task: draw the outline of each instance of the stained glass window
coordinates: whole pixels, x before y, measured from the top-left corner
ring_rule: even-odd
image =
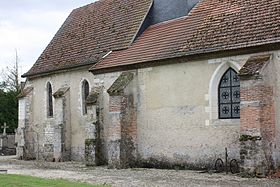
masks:
[[[218,96],[219,106],[219,118],[222,119],[229,119],[240,118],[240,81],[238,76],[236,72],[231,68],[229,68],[221,78],[218,90],[219,94]]]

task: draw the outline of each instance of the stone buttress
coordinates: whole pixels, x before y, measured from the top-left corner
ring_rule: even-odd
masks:
[[[133,85],[133,80],[134,74],[131,72],[125,72],[120,75],[117,79],[107,91],[109,95],[109,117],[111,122],[109,131],[108,156],[108,164],[109,168],[126,168],[135,166],[136,162],[137,148],[137,144],[136,142],[137,136],[136,107],[132,92],[130,89]]]
[[[60,160],[66,161],[71,159],[71,128],[70,113],[69,108],[70,110],[70,96],[69,87],[62,87],[57,90],[53,95],[55,99],[55,106],[54,113],[55,123],[52,128],[53,128],[53,160],[56,161],[62,161]]]
[[[275,131],[276,125],[274,93],[275,87],[275,82],[273,79],[271,55],[267,54],[267,55],[252,56],[241,69],[239,74],[241,81],[241,109],[240,150],[241,166],[244,172],[256,175],[267,175],[269,171],[275,169],[275,161],[274,154],[276,145],[275,136]]]
[[[38,134],[34,130],[31,123],[32,121],[32,110],[33,90],[33,86],[29,86],[24,89],[21,92],[18,97],[19,105],[19,114],[18,127],[16,131],[15,141],[17,145],[16,152],[17,152],[17,156],[21,159],[35,159],[38,155],[35,154],[35,149],[37,149],[37,147],[35,144],[35,140],[37,140]]]

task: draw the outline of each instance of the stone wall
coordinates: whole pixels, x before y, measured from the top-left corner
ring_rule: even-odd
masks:
[[[89,126],[88,116],[82,114],[82,105],[81,84],[83,80],[87,79],[91,88],[94,84],[94,76],[85,69],[73,71],[30,79],[26,82],[26,87],[33,86],[33,90],[31,102],[29,103],[28,97],[24,97],[27,114],[22,121],[30,126],[24,130],[28,133],[25,140],[31,142],[29,145],[35,147],[28,149],[30,153],[34,153],[33,158],[39,157],[39,159],[45,159],[52,160],[54,157],[53,153],[46,156],[46,151],[44,150],[53,151],[50,145],[56,143],[61,145],[60,148],[56,146],[54,148],[62,149],[65,154],[63,159],[70,160],[83,161],[85,153],[85,140],[89,138],[90,131]],[[68,92],[69,96],[66,100],[57,98],[53,98],[54,102],[54,118],[47,117],[47,103],[46,86],[47,82],[51,82],[53,94],[61,88],[68,87],[70,88]],[[61,142],[60,143],[56,141],[58,137],[59,133],[55,133],[54,128],[63,123],[66,128],[62,128],[61,137]],[[30,115],[28,111],[31,111]],[[67,154],[68,158],[65,157]]]
[[[127,72],[121,74],[108,90],[110,96],[109,101],[109,115],[111,120],[110,136],[107,138],[110,138],[108,149],[108,161],[109,167],[114,168],[124,168],[133,167],[136,165],[137,155],[137,134],[136,111],[136,105],[134,99],[134,94],[130,88],[135,86],[135,82],[133,85],[133,78],[134,74],[131,72]]]
[[[226,146],[228,149],[230,158],[239,159],[239,119],[222,120],[217,118],[210,118],[212,111],[218,112],[218,107],[209,105],[210,100],[214,97],[217,101],[218,95],[213,93],[210,88],[212,77],[217,69],[221,66],[228,67],[224,69],[226,70],[231,67],[233,61],[241,66],[246,60],[248,56],[234,57],[212,60],[185,62],[187,61],[181,61],[175,64],[143,69],[138,71],[138,75],[137,100],[137,132],[138,154],[139,164],[147,167],[170,168],[178,167],[194,169],[209,168],[213,168],[216,158],[224,158]],[[213,84],[219,85],[220,78],[213,82]]]
[[[276,51],[273,56],[272,61],[272,66],[270,71],[274,71],[270,73],[267,73],[269,77],[274,78],[273,82],[274,82],[273,92],[274,94],[275,114],[276,118],[275,137],[275,143],[276,145],[274,151],[273,158],[274,156],[275,167],[278,168],[279,168],[280,164],[280,81],[279,83],[280,77],[280,51]]]
[[[38,152],[38,147],[37,143],[38,133],[34,131],[33,126],[33,99],[34,95],[33,91],[33,87],[29,85],[26,85],[25,89],[23,91],[23,95],[19,99],[18,128],[16,131],[15,142],[16,140],[17,146],[16,150],[18,158],[29,159],[34,159],[39,155],[35,153]]]
[[[120,103],[128,109],[127,101],[130,96],[133,101],[136,113],[135,117],[131,117],[131,121],[136,120],[136,127],[132,132],[136,130],[137,162],[139,166],[149,167],[172,168],[176,167],[191,168],[198,168],[213,167],[215,160],[220,157],[224,159],[225,147],[227,147],[229,152],[229,158],[239,160],[240,156],[240,140],[240,130],[247,125],[240,127],[240,119],[230,119],[226,120],[218,119],[217,92],[217,88],[221,77],[228,68],[232,68],[238,71],[253,53],[249,55],[235,56],[226,58],[214,59],[202,61],[188,62],[181,61],[176,64],[140,69],[136,71],[133,81],[129,87],[130,93],[129,97],[114,96],[107,100],[107,96],[104,102],[111,107],[107,110],[103,110],[105,121],[104,126],[108,126],[108,132],[105,136],[109,140],[108,145],[108,155],[112,154],[120,160],[122,135],[122,128],[119,127],[120,116],[125,117],[127,113],[120,115],[122,110]],[[268,138],[262,143],[258,145],[258,137],[252,133],[249,137],[243,136],[241,138],[254,138],[256,145],[247,145],[247,151],[254,156],[256,152],[252,151],[250,147],[259,146],[263,146],[274,147],[268,137],[272,137],[275,132],[275,120],[271,114],[275,114],[275,107],[271,102],[271,96],[275,97],[274,90],[270,87],[265,86],[260,89],[259,93],[263,92],[267,97],[263,102],[261,113],[253,110],[247,112],[245,121],[261,114],[260,119],[268,122],[268,128],[261,128],[259,133]],[[116,77],[116,73],[110,73],[105,75],[97,75],[98,78],[105,77],[104,84],[107,89],[113,84],[107,84],[107,77]],[[275,150],[259,158],[255,158],[267,163],[272,159],[268,157],[269,154],[276,155]],[[253,132],[254,130],[252,124],[248,124],[248,128]],[[268,82],[275,82],[275,80],[267,79]],[[247,83],[251,86],[255,83]],[[114,137],[114,142],[110,139]],[[108,111],[109,116],[105,115]]]
[[[15,143],[15,134],[7,134],[7,142],[6,147],[13,149],[15,149],[16,148]]]
[[[1,155],[15,155],[16,153],[15,139],[15,135],[13,134],[7,134],[5,135],[0,135],[0,139],[1,143],[0,151]]]
[[[280,69],[269,67],[262,80],[249,80],[241,86],[243,101],[242,115],[249,117],[241,118],[242,127],[239,119],[232,119],[226,120],[218,119],[217,88],[221,77],[228,68],[232,68],[238,71],[252,54],[200,61],[189,61],[179,60],[172,64],[140,69],[133,71],[133,79],[129,81],[115,93],[106,93],[124,72],[107,73],[93,76],[85,70],[73,71],[29,80],[28,84],[34,87],[34,97],[32,103],[32,112],[28,118],[32,120],[33,135],[29,134],[40,147],[44,148],[44,129],[59,123],[54,119],[50,119],[46,117],[45,83],[51,81],[54,91],[65,86],[70,87],[69,94],[69,100],[65,104],[68,115],[63,121],[71,126],[71,131],[64,132],[71,140],[65,140],[69,145],[71,152],[71,160],[83,161],[86,153],[91,155],[89,162],[93,163],[100,151],[101,164],[108,163],[110,167],[117,168],[139,166],[169,168],[179,167],[188,168],[198,168],[213,167],[216,158],[224,158],[226,146],[228,150],[230,159],[239,159],[241,152],[250,156],[255,160],[277,163],[278,147],[280,128],[278,124],[279,119],[279,104],[274,102],[280,100],[278,96],[279,90],[275,86],[275,79],[270,76]],[[84,79],[88,79],[91,89],[100,84],[104,87],[100,93],[99,102],[90,109],[88,115],[82,115],[81,94],[81,83]],[[255,141],[242,141],[242,149],[240,153],[240,132],[241,130],[244,139],[252,139]],[[256,152],[255,147],[262,147],[263,153]],[[243,161],[251,164],[256,162]],[[54,107],[59,107],[56,102]],[[252,157],[259,154],[260,157]],[[276,145],[275,149],[270,148]]]
[[[133,95],[127,95],[122,102],[122,110],[121,116],[122,114],[121,125],[121,156],[120,154],[123,167],[127,168],[128,167],[134,167],[138,164],[136,163],[137,159],[137,121],[136,106],[135,104]]]
[[[273,100],[273,89],[269,86],[257,85],[251,81],[242,81],[241,98],[242,102],[241,113],[241,139],[240,137],[241,147],[240,153],[242,164],[244,169],[250,173],[267,174],[270,169],[273,169],[273,165],[272,150],[274,146],[275,140],[275,110]]]

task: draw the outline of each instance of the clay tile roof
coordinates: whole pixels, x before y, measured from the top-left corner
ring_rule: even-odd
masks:
[[[132,42],[148,12],[152,4],[153,0],[99,0],[99,1],[77,9],[73,10],[47,47],[33,66],[23,77],[45,73],[47,73],[55,71],[94,63],[104,55],[112,50],[127,48]]]
[[[99,96],[102,91],[103,87],[95,87],[90,93],[86,99],[86,104],[89,105],[96,105],[98,101]]]
[[[133,79],[134,75],[134,74],[130,72],[123,72],[112,85],[107,91],[109,95],[118,95],[123,93],[124,89],[130,82]]]
[[[280,0],[201,0],[193,9],[188,16],[155,25],[148,28],[135,42],[128,50],[116,51],[90,69],[94,74],[105,70],[106,71],[110,68],[137,64],[154,61],[154,63],[159,60],[178,57],[195,55],[222,51],[261,46],[268,44],[276,43],[280,42]]]
[[[59,88],[53,95],[54,98],[59,98],[63,96],[64,96],[64,94],[71,88],[69,87],[61,87],[63,88]]]
[[[244,65],[240,70],[239,72],[239,76],[252,76],[260,73],[261,69],[263,68],[266,63],[270,61],[271,55],[269,54],[265,54],[267,55],[263,55],[253,56],[248,59]]]
[[[20,94],[17,96],[18,99],[26,97],[29,93],[31,93],[32,90],[33,92],[33,87],[28,87],[26,88],[21,90]]]

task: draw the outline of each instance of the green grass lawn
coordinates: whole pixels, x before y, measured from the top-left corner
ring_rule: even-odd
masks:
[[[59,180],[43,179],[35,177],[25,176],[18,175],[0,174],[0,187],[106,187],[103,185],[93,185],[82,183],[72,182],[64,180]]]

